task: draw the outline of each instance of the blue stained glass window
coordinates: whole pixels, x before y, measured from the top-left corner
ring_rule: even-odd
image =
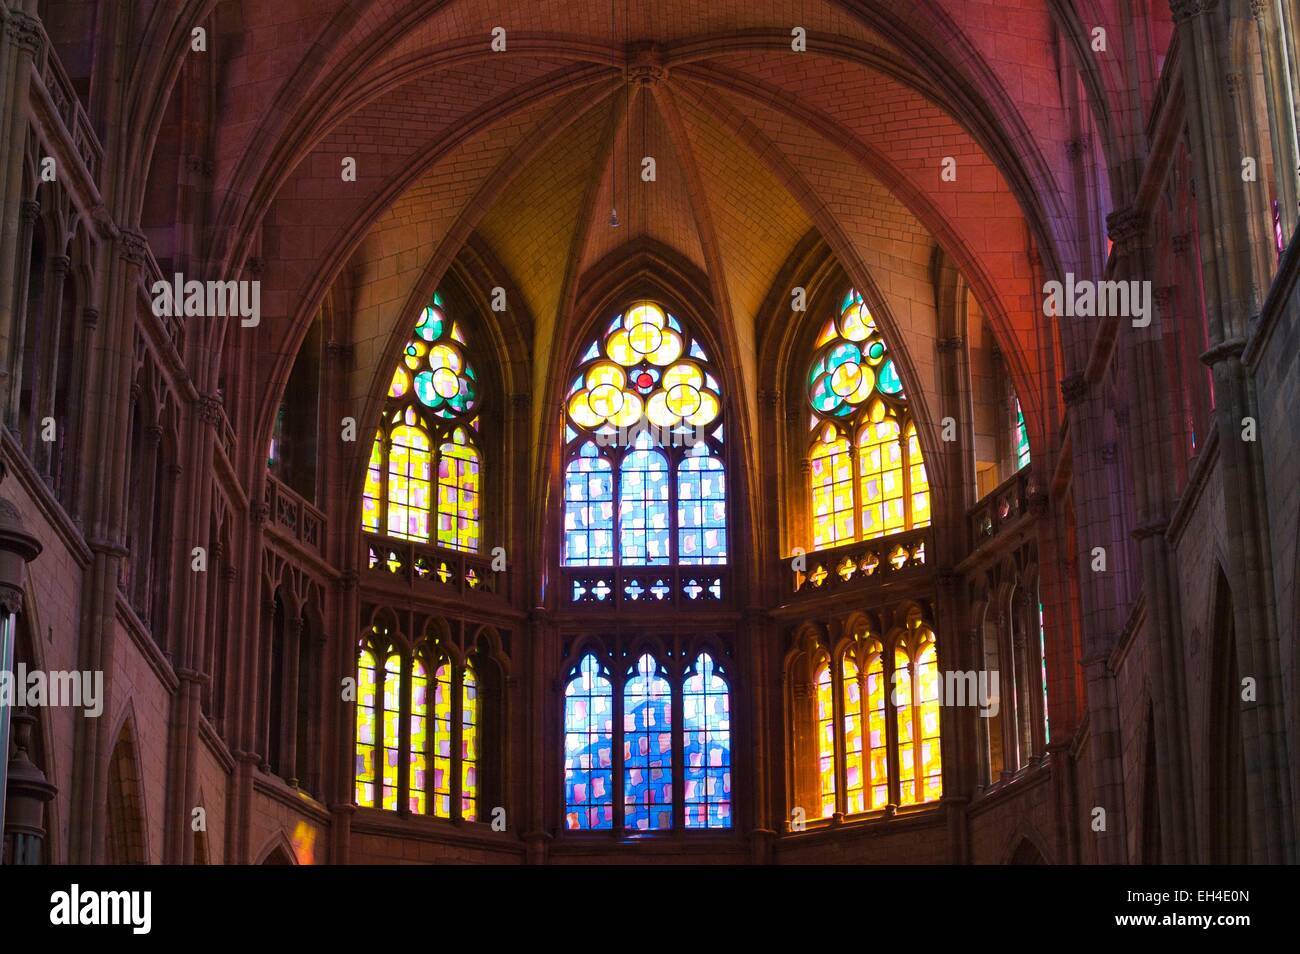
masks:
[[[669,494],[669,473],[666,459],[660,451],[647,449],[648,439],[643,437],[637,441],[637,447],[626,455],[620,469],[619,523],[621,562],[625,565],[660,565],[669,563],[670,549]]]
[[[679,465],[678,480],[678,546],[679,562],[688,565],[727,563],[725,473],[721,461],[711,456],[706,445],[699,443]]]
[[[632,830],[647,831],[671,829],[672,825],[673,791],[672,758],[671,687],[652,655],[643,654],[624,688],[624,742],[623,751],[625,827]]]
[[[685,680],[683,692],[684,762],[684,791],[685,823],[687,828],[728,828],[732,826],[731,803],[731,736],[729,688],[727,682],[718,672],[710,654],[702,653],[696,660],[693,673]]]
[[[566,525],[562,559],[565,566],[643,566],[725,564],[727,559],[722,444],[724,403],[720,376],[713,372],[706,349],[678,319],[653,300],[631,301],[624,312],[611,318],[603,334],[583,352],[564,403]],[[683,463],[698,455],[699,462]]]
[[[607,674],[594,656],[589,654],[582,659],[565,687],[565,797],[566,828],[571,829],[611,829],[613,824],[613,700],[612,686]]]
[[[588,442],[577,457],[567,465],[565,479],[565,528],[563,561],[565,565],[613,565],[613,478],[610,461],[600,456],[594,443]]]

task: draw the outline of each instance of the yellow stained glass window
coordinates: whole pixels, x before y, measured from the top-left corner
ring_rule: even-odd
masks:
[[[376,764],[376,729],[378,724],[379,702],[377,696],[376,661],[372,652],[365,650],[360,655],[358,665],[356,745],[355,762],[355,787],[357,804],[364,807],[375,807]]]
[[[363,528],[372,532],[379,532],[383,502],[383,452],[384,448],[383,431],[376,434],[367,468],[363,493]]]
[[[905,530],[905,517],[903,475],[903,456],[897,420],[886,418],[882,420],[866,423],[859,435],[859,461],[862,537],[870,539]]]
[[[909,489],[911,505],[911,527],[916,528],[929,526],[931,521],[930,494],[927,472],[914,423],[909,423],[906,434],[907,442],[907,457],[909,468]]]
[[[388,533],[394,537],[423,541],[429,540],[430,502],[430,483],[432,458],[429,436],[414,411],[408,408],[403,416],[404,422],[394,427],[390,434],[388,488]]]
[[[933,637],[927,633],[927,640],[916,660],[916,679],[918,687],[919,756],[918,760],[919,776],[919,801],[926,802],[936,800],[942,795],[942,771],[940,733],[940,703],[938,663]]]
[[[853,486],[853,464],[848,441],[838,436],[832,425],[827,425],[822,438],[814,443],[810,456],[814,546],[818,548],[833,546],[854,540]]]
[[[464,669],[462,687],[461,786],[461,818],[470,821],[477,820],[477,772],[479,711],[478,686],[472,663]]]
[[[818,337],[807,381],[810,406],[811,524],[814,548],[825,548],[928,526],[931,518],[930,491],[921,446],[898,369],[864,299],[851,289],[842,301],[839,315],[828,321]],[[849,451],[850,439],[857,451]]]
[[[842,660],[842,675],[844,699],[844,714],[843,723],[845,762],[845,789],[846,813],[851,814],[863,812],[866,806],[866,784],[864,768],[863,701],[862,685],[857,664],[847,653]]]
[[[911,661],[904,645],[900,644],[895,648],[894,661],[895,667],[893,691],[898,740],[898,756],[900,787],[900,804],[906,805],[916,803],[915,729],[913,713],[913,694]]]
[[[382,693],[383,701],[382,716],[383,738],[382,791],[382,809],[396,811],[398,795],[400,748],[400,707],[402,666],[401,657],[395,652],[390,652],[386,659]]]
[[[867,668],[865,682],[867,733],[867,741],[869,753],[869,788],[867,809],[872,810],[884,808],[889,802],[889,775],[886,700],[884,662],[879,643],[874,643]]]
[[[452,748],[452,694],[451,667],[449,661],[441,660],[436,669],[434,679],[433,751],[432,758],[433,771],[432,806],[434,815],[445,818],[451,817]]]
[[[900,787],[900,804],[906,805],[937,800],[942,794],[942,764],[941,760],[939,675],[934,635],[918,618],[909,622],[909,631],[895,648],[895,698],[899,745]]]
[[[464,428],[456,428],[451,440],[441,444],[438,471],[438,521],[437,540],[440,545],[454,549],[477,553],[479,546],[479,510],[480,506],[479,457]]]
[[[727,552],[723,409],[721,386],[703,344],[675,317],[654,301],[637,301],[615,316],[582,354],[565,401],[565,501],[563,561],[566,566],[726,564]]]
[[[829,817],[836,811],[835,724],[833,698],[834,687],[829,665],[823,664],[816,676],[817,724],[817,743],[820,805],[821,817]]]
[[[375,438],[365,477],[362,506],[362,526],[365,531],[477,553],[481,535],[481,460],[473,439],[479,425],[478,410],[480,383],[459,324],[446,320],[441,296],[436,293],[432,302],[423,309],[391,379],[384,412],[385,423]]]
[[[427,673],[423,661],[417,658],[413,666],[411,685],[410,748],[408,763],[409,774],[408,785],[408,807],[413,814],[424,814],[426,810],[426,787],[428,740],[428,721],[427,700],[428,686]]]

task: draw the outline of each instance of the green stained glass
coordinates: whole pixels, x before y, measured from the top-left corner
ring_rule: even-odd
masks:
[[[879,370],[877,380],[877,387],[886,394],[900,394],[903,389],[902,381],[897,373],[893,360],[889,360],[884,363]]]

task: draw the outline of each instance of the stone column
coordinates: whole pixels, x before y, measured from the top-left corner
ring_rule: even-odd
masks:
[[[1250,856],[1253,863],[1295,862],[1296,846],[1275,603],[1271,567],[1272,542],[1259,442],[1243,440],[1244,421],[1260,419],[1252,379],[1240,356],[1257,320],[1263,292],[1253,280],[1248,202],[1239,171],[1242,146],[1234,113],[1241,101],[1225,94],[1234,56],[1227,18],[1220,15],[1218,0],[1170,0],[1183,57],[1191,148],[1197,180],[1214,186],[1197,190],[1203,283],[1211,346],[1202,358],[1213,373],[1221,480],[1224,491],[1225,572],[1232,590],[1239,672],[1256,680],[1258,701],[1242,708],[1242,739],[1245,758]]]
[[[14,410],[10,404],[16,369],[22,359],[17,337],[23,304],[17,292],[18,284],[26,279],[26,267],[20,267],[27,253],[21,238],[21,225],[24,158],[28,132],[28,104],[31,71],[43,58],[44,35],[37,19],[17,9],[0,10],[0,102],[3,106],[0,123],[0,403],[0,422],[12,422]]]
[[[43,438],[43,419],[47,416],[55,417],[56,433],[61,435],[70,422],[56,418],[55,397],[59,354],[63,348],[72,346],[61,341],[63,298],[71,261],[67,255],[58,254],[49,258],[49,277],[46,289],[44,319],[49,346],[45,348],[38,378],[40,394],[33,394],[32,428],[35,465],[47,484],[52,486],[52,464],[59,440],[46,442]]]

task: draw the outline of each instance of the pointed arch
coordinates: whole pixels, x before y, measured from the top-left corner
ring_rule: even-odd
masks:
[[[809,525],[815,550],[925,527],[931,520],[930,485],[917,428],[898,367],[868,305],[859,292],[851,288],[840,298],[836,310],[821,323],[804,381],[809,408],[806,444],[809,464]]]
[[[149,856],[145,804],[133,716],[129,711],[121,726],[109,760],[106,814],[108,821],[106,828],[106,857],[109,864],[148,864]]]
[[[291,843],[282,830],[277,832],[268,841],[257,855],[258,859],[257,865],[298,865],[299,861]]]
[[[564,522],[561,559],[565,566],[624,566],[727,563],[726,467],[723,458],[724,395],[711,355],[691,327],[654,299],[631,299],[597,334],[582,353],[564,400]]]
[[[1209,688],[1207,727],[1209,761],[1207,811],[1210,857],[1212,864],[1248,863],[1250,855],[1247,821],[1246,771],[1241,719],[1242,687],[1238,659],[1232,593],[1226,576],[1220,565],[1214,586],[1212,629],[1212,678]]]
[[[367,532],[469,552],[478,552],[482,535],[481,482],[482,458],[478,440],[482,386],[463,321],[447,313],[442,294],[436,291],[416,320],[414,328],[391,378],[384,408],[367,463],[362,494],[362,528]]]

